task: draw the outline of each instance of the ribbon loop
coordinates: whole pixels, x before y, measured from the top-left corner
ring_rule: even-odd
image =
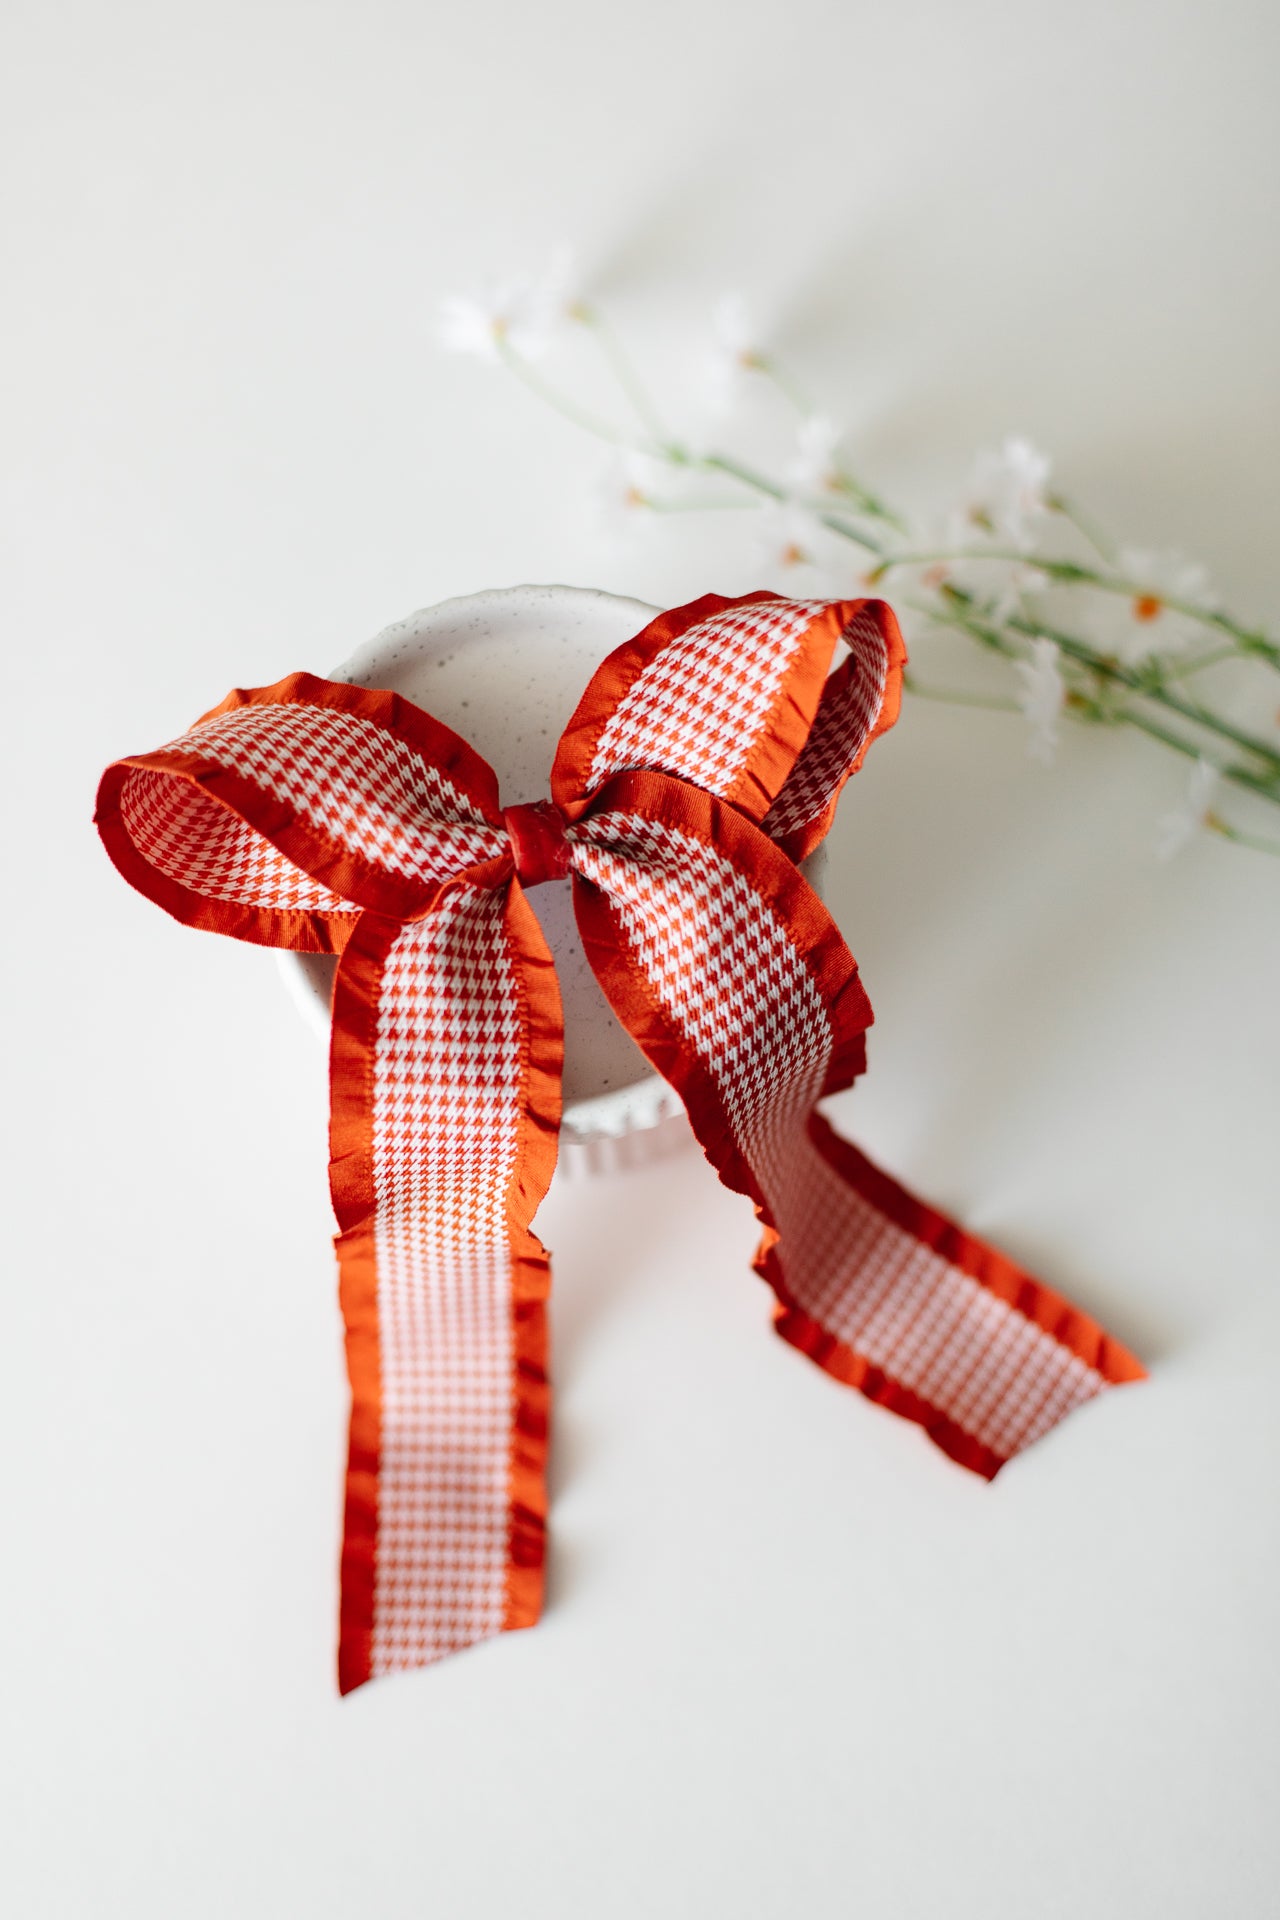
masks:
[[[810,730],[836,643],[865,602],[792,601],[768,592],[731,599],[712,594],[659,616],[642,633],[609,656],[594,675],[561,740],[552,773],[552,794],[572,821],[607,780],[626,771],[662,772],[726,799],[753,819],[761,819],[783,786]]]
[[[894,724],[898,714],[905,649],[895,617],[883,601],[868,601],[855,604],[841,634],[849,655],[825,681],[814,722],[784,784],[763,820],[764,829],[798,863],[822,841],[833,820],[840,791],[860,765],[872,741]]]

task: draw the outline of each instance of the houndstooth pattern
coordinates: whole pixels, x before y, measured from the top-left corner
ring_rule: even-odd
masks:
[[[400,925],[379,971],[367,1104],[372,1150],[372,1226],[378,1336],[377,1506],[369,1664],[374,1674],[419,1666],[499,1632],[508,1616],[516,1401],[510,1200],[519,1165],[526,1042],[518,965],[506,918],[508,861],[477,883],[473,868],[509,851],[508,837],[439,770],[390,730],[340,710],[289,699],[240,706],[183,734],[171,748],[234,772],[343,848],[388,873],[451,881],[427,917]],[[884,1216],[831,1166],[808,1133],[833,1052],[831,1017],[787,926],[717,849],[660,822],[622,812],[582,819],[568,833],[574,867],[612,900],[624,937],[668,1018],[715,1081],[727,1120],[779,1230],[787,1291],[810,1318],[1004,1459],[1103,1387],[1102,1377],[1017,1311]],[[821,603],[763,602],[723,610],[668,644],[624,695],[599,739],[589,784],[629,767],[661,769],[717,793],[732,790]],[[350,915],[355,905],[297,867],[225,805],[188,779],[135,767],[120,784],[120,820],[145,860],[196,893],[258,907]],[[824,812],[880,715],[887,659],[878,623],[862,614],[846,630],[856,670],[830,685],[790,781],[764,824],[781,838]]]
[[[576,868],[609,896],[633,952],[669,1018],[716,1081],[729,1123],[778,1227],[787,1286],[800,1308],[840,1340],[1004,1459],[1025,1446],[1105,1385],[1101,1376],[1031,1321],[888,1219],[843,1180],[811,1141],[805,1124],[824,1084],[832,1046],[830,1022],[818,988],[788,934],[753,887],[713,848],[672,828],[634,814],[610,813],[581,822],[574,830]]]
[[[446,896],[429,919],[404,926],[384,963],[378,1006],[373,1105],[374,1173],[377,1198],[376,1256],[382,1397],[372,1668],[376,1674],[420,1665],[501,1631],[505,1609],[513,1387],[509,1231],[505,1209],[518,1146],[522,1031],[516,982],[504,926],[505,892],[462,888]]]
[[[169,744],[168,750],[191,753],[241,774],[364,860],[414,879],[440,879],[462,872],[506,849],[506,833],[490,825],[469,798],[416,750],[379,725],[339,709],[295,703],[251,703],[204,722]]]
[[[506,1608],[513,1406],[510,1239],[506,1205],[519,1143],[523,1031],[516,977],[505,928],[506,890],[463,885],[446,892],[429,918],[402,927],[381,969],[371,1079],[376,1276],[381,1400],[371,1669],[376,1673],[417,1666],[501,1631]],[[274,708],[255,703],[193,729],[172,746],[234,769],[382,867],[441,879],[460,864],[490,859],[509,844],[442,775],[390,735],[332,709]],[[187,779],[135,768],[123,784],[120,809],[126,829],[146,860],[200,894],[255,906],[350,912],[352,904],[302,871],[232,811]]]
[[[885,635],[878,621],[863,608],[842,633],[851,653],[851,669],[829,678],[809,735],[763,824],[764,830],[779,842],[821,816],[835,797],[870,735],[883,703],[887,676],[888,653]]]
[[[153,770],[134,768],[123,782],[119,803],[122,821],[136,848],[153,867],[195,893],[260,908],[330,912],[351,911],[351,903],[302,871],[238,816],[192,783]]]
[[[779,687],[808,627],[825,606],[824,602],[764,601],[731,607],[708,616],[666,644],[647,663],[619,701],[598,740],[587,782],[590,791],[617,773],[633,769],[657,770],[685,779],[716,795],[725,795],[749,760]]]

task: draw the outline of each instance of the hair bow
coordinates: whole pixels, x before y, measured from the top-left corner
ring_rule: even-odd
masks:
[[[551,958],[525,890],[569,873],[585,951],[616,1014],[684,1101],[696,1136],[724,1184],[751,1197],[765,1232],[754,1265],[777,1294],[777,1331],[829,1373],[924,1428],[954,1460],[986,1476],[1107,1385],[1142,1377],[1142,1366],[1090,1319],[1007,1259],[912,1197],[832,1131],[815,1106],[862,1072],[871,1008],[841,933],[796,866],[826,835],[843,784],[897,713],[904,650],[893,614],[881,601],[799,602],[760,592],[734,601],[711,595],[660,616],[597,669],[556,750],[548,798],[502,807],[495,773],[460,736],[400,697],[300,674],[228,698],[167,747],[114,763],[101,780],[96,821],[111,858],[130,883],[184,923],[268,945],[337,954],[331,1057],[331,1180],[351,1397],[338,1674],[342,1691],[536,1621],[542,1598],[546,1505],[548,1256],[530,1226],[553,1172],[560,1112],[562,1012]]]

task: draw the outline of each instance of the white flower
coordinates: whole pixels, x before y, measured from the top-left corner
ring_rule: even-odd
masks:
[[[505,293],[496,292],[487,298],[451,294],[442,299],[439,310],[438,337],[440,345],[447,351],[497,358],[497,341],[507,324]]]
[[[748,304],[741,292],[734,290],[721,296],[713,312],[713,332],[718,346],[742,365],[751,367],[760,356],[760,347]]]
[[[757,556],[762,565],[785,569],[820,565],[819,552],[824,530],[819,519],[796,500],[789,499],[769,504],[754,516]]]
[[[598,476],[592,495],[592,518],[595,530],[611,543],[619,543],[632,535],[651,512],[654,481],[663,477],[657,463],[630,449],[619,449],[611,457]]]
[[[1209,813],[1209,803],[1218,785],[1220,776],[1216,768],[1200,756],[1191,770],[1184,799],[1181,806],[1163,815],[1158,822],[1156,857],[1162,861],[1171,860],[1205,823]]]
[[[944,585],[959,587],[981,603],[977,610],[984,619],[1000,626],[1013,616],[1028,617],[1025,596],[1046,590],[1051,584],[1049,577],[1030,560],[1011,560],[979,552],[965,559],[947,558],[921,563],[911,570],[911,576],[925,591],[936,591]],[[923,542],[927,548],[940,550],[944,555],[972,546],[973,524],[966,514],[955,510],[933,525]]]
[[[1046,766],[1052,761],[1058,743],[1057,722],[1065,701],[1065,685],[1059,667],[1059,648],[1055,642],[1042,635],[1031,640],[1031,659],[1014,662],[1021,685],[1015,697],[1029,725],[1028,753]]]
[[[559,331],[579,314],[581,303],[571,249],[559,247],[541,274],[508,279],[481,296],[450,295],[441,302],[439,317],[439,341],[446,350],[496,359],[500,342],[505,342],[524,359],[535,360],[543,356]]]
[[[1151,656],[1179,651],[1195,631],[1198,623],[1168,606],[1169,599],[1209,610],[1216,604],[1206,568],[1171,550],[1158,551],[1122,549],[1116,565],[1121,577],[1133,583],[1136,590],[1131,600],[1122,603],[1124,615],[1117,638],[1117,652],[1124,663],[1132,666]]]
[[[984,450],[978,454],[963,505],[969,528],[977,527],[1025,551],[1032,543],[1032,525],[1049,510],[1048,485],[1051,461],[1024,437],[1008,436],[998,450]]]
[[[762,364],[764,356],[746,301],[740,293],[730,292],[721,297],[714,310],[712,320],[712,342],[706,358],[706,387],[709,400],[716,411],[725,411],[737,397],[745,375]]]
[[[1017,562],[1007,564],[1001,577],[993,578],[988,573],[987,590],[994,594],[985,617],[995,624],[1002,624],[1012,617],[1025,615],[1025,595],[1043,591],[1051,585],[1050,577],[1032,564]]]
[[[838,485],[839,473],[835,454],[841,438],[841,431],[837,424],[825,415],[815,414],[802,420],[797,430],[796,449],[786,469],[786,478],[798,493],[821,493],[831,490]]]

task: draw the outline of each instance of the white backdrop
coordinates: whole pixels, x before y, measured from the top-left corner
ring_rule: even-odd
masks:
[[[1079,0],[1073,5],[661,0],[626,14],[573,0],[494,8],[69,2],[11,7],[5,32],[4,626],[8,651],[5,1223],[3,1892],[21,1920],[170,1916],[743,1916],[1271,1916],[1280,1901],[1277,1439],[1280,1427],[1275,866],[1207,840],[1166,868],[1151,862],[1152,822],[1181,789],[1177,769],[1135,741],[1073,735],[1051,773],[1030,762],[1016,721],[914,706],[847,794],[835,844],[837,906],[877,1010],[870,1076],[840,1117],[873,1156],[1079,1299],[1150,1360],[1153,1380],[1080,1413],[986,1487],[771,1337],[748,1212],[693,1154],[589,1186],[556,1184],[541,1221],[557,1260],[552,1604],[541,1627],[338,1702],[332,1670],[345,1405],[325,1181],[325,1066],[263,953],[182,930],[119,882],[89,824],[101,766],[167,738],[231,687],[331,665],[391,618],[454,593],[533,579],[597,584],[664,604],[762,583],[740,527],[681,521],[622,551],[604,549],[580,503],[599,456],[492,372],[438,354],[437,300],[575,241],[592,284],[672,383],[716,295],[737,285],[854,435],[863,466],[921,511],[959,482],[974,446],[1020,428],[1053,449],[1070,484],[1134,542],[1196,551],[1239,611],[1276,622],[1277,14],[1264,0]]]

